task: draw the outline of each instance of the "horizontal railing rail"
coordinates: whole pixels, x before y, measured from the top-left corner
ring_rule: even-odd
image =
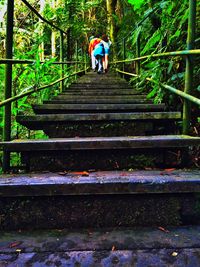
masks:
[[[67,32],[66,32],[57,26],[55,25],[51,22],[46,19],[40,14],[39,13],[32,5],[25,0],[21,0],[33,13],[43,21],[49,25],[53,28],[57,29],[58,30],[64,34],[68,35],[67,34]]]
[[[38,88],[34,86],[31,88],[34,88],[30,90],[30,87],[29,90],[25,92],[15,96],[7,99],[1,102],[0,103],[0,107],[4,106],[9,103],[11,103],[24,97],[32,94],[45,89],[53,86],[56,84],[61,82],[62,81],[63,81],[68,78],[76,75],[85,72],[85,69],[78,71],[71,74],[66,75],[66,76],[55,81],[47,85],[45,85],[41,87]],[[24,88],[23,92],[25,90]]]
[[[174,93],[175,94],[180,96],[184,98],[185,99],[189,100],[189,101],[194,103],[200,106],[200,99],[184,92],[171,86],[165,84],[160,82],[158,82],[155,80],[149,77],[145,78],[146,80],[151,82],[164,88]],[[117,72],[127,75],[140,78],[141,76],[136,74],[130,73],[116,69]]]
[[[29,60],[13,59],[0,59],[0,64],[34,64],[39,62],[35,60]],[[63,64],[85,64],[85,60],[84,62],[82,61],[72,61],[56,62],[57,61],[53,62],[49,62],[49,60],[44,60],[46,61],[39,61],[40,64],[48,63],[53,64],[57,64],[57,65],[61,64],[65,65]]]
[[[200,49],[196,49],[194,50],[187,50],[177,51],[169,52],[154,54],[147,55],[131,59],[127,59],[123,60],[113,61],[112,64],[124,63],[129,62],[140,61],[153,58],[164,57],[182,56],[183,57],[189,55],[200,55]]]

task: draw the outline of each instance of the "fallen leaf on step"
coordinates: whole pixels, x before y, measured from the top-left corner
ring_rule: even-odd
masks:
[[[116,247],[115,249],[115,246],[112,246],[112,251],[115,251]]]
[[[162,227],[158,227],[158,229],[166,233],[170,233],[168,232],[170,231]]]
[[[173,168],[167,168],[169,169],[165,169],[163,170],[167,172],[171,172],[177,169]]]
[[[9,243],[9,248],[12,248],[17,246],[21,244],[23,242],[20,241],[16,241],[18,242],[14,242],[10,244]]]

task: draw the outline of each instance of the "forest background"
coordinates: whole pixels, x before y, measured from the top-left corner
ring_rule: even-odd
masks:
[[[186,49],[188,14],[189,0],[176,1],[152,0],[95,0],[91,1],[81,0],[29,0],[29,2],[43,17],[68,33],[64,37],[64,61],[74,60],[85,61],[87,53],[88,41],[93,31],[99,34],[107,33],[112,42],[112,51],[110,61],[123,58],[123,41],[126,45],[126,59],[136,58],[136,43],[139,36],[141,40],[141,48],[140,55],[149,55],[162,52],[184,50]],[[33,87],[39,87],[54,81],[60,77],[60,66],[51,63],[59,60],[60,46],[60,37],[59,32],[44,23],[20,0],[15,0],[14,17],[14,32],[13,59],[28,59],[35,60],[34,64],[29,65],[21,64],[13,65],[13,96],[22,93]],[[180,90],[184,90],[185,59],[181,57],[161,58],[154,60],[151,57],[141,63],[141,75],[140,79],[130,81],[140,90],[148,92],[148,97],[153,99],[156,104],[165,101],[172,109],[181,110],[182,100],[178,97],[162,90],[159,86],[144,82],[146,77],[150,77],[159,82],[163,82]],[[19,112],[32,114],[31,103],[40,103],[59,92],[59,84],[54,87],[20,99],[12,104],[12,138],[33,137],[45,137],[42,132],[30,132],[15,122],[15,117]],[[7,0],[0,0],[0,59],[5,58],[6,15],[7,7]],[[200,89],[199,80],[200,75],[199,56],[194,61],[194,86],[193,95],[198,97]],[[5,65],[0,64],[0,102],[4,99]],[[200,4],[197,0],[196,39],[196,49],[200,44]],[[197,124],[198,113],[196,107],[194,107],[194,130],[198,135],[200,130]],[[0,108],[0,139],[2,139],[3,115],[3,108]],[[128,72],[135,72],[135,64],[131,63],[125,67]],[[75,71],[71,66],[65,66],[65,74]],[[65,84],[70,83],[70,79],[66,79]],[[41,65],[40,61],[45,61]]]

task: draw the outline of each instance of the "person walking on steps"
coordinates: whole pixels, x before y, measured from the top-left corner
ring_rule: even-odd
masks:
[[[98,62],[94,55],[94,50],[97,44],[98,45],[101,41],[101,39],[97,37],[92,36],[89,44],[89,50],[88,48],[89,55],[91,58],[92,70],[94,71],[96,70],[97,62]]]
[[[98,69],[97,73],[99,74],[103,73],[103,59],[105,55],[105,51],[103,43],[101,41],[95,46],[94,51],[94,57],[97,59],[98,63]]]
[[[105,52],[105,56],[103,58],[103,68],[105,73],[107,73],[108,69],[108,59],[110,51],[111,42],[106,34],[104,34],[103,33],[101,42],[103,43]]]

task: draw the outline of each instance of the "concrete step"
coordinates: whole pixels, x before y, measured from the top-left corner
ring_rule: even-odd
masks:
[[[58,95],[90,95],[101,96],[118,95],[138,95],[139,93],[140,92],[130,89],[122,89],[124,90],[118,89],[107,90],[95,89],[89,89],[91,90],[85,89],[75,90],[68,88],[67,89],[63,91],[64,92]]]
[[[184,135],[167,135],[163,136],[144,136],[122,137],[105,137],[75,138],[68,138],[46,139],[30,139],[18,140],[18,139],[11,141],[0,142],[0,145],[4,150],[9,151],[49,151],[72,150],[103,150],[107,149],[111,150],[120,149],[155,148],[181,147],[196,146],[200,146],[200,137],[195,137]]]
[[[80,98],[74,99],[58,99],[46,100],[42,102],[45,104],[83,104],[145,104],[152,103],[152,101],[151,100],[139,99],[121,99],[123,98],[118,99],[108,98],[110,99],[103,98],[99,99],[99,98],[90,99],[86,97],[84,99]]]
[[[115,112],[120,110],[120,112],[124,112],[143,111],[141,112],[150,111],[164,111],[166,105],[162,104],[42,104],[40,105],[34,105],[32,106],[35,113],[40,114],[61,113],[86,113],[84,112],[90,113],[88,112],[95,113],[102,113],[106,111],[110,113],[111,112]]]
[[[190,226],[168,227],[162,231],[160,227],[150,228],[145,227],[116,229],[115,228],[97,229],[86,229],[70,231],[69,229],[55,230],[26,231],[16,232],[1,232],[0,251],[0,261],[3,266],[59,266],[63,267],[70,266],[100,266],[104,267],[111,266],[116,266],[125,267],[132,266],[136,267],[155,266],[179,266],[183,267],[192,266],[200,266],[199,254],[200,250],[199,245],[200,241],[199,236],[200,227],[198,226]]]
[[[131,85],[123,84],[110,84],[110,85],[106,83],[107,84],[104,84],[100,83],[95,85],[94,83],[88,84],[82,84],[76,83],[78,84],[71,85],[67,88],[74,90],[80,90],[84,89],[91,90],[106,90],[104,91],[110,90],[114,90],[118,89],[125,90],[134,90],[132,86]]]
[[[146,95],[101,95],[97,96],[93,95],[78,95],[60,94],[57,96],[53,97],[53,100],[72,100],[76,101],[78,99],[85,100],[89,100],[92,104],[93,100],[99,99],[97,100],[106,100],[109,102],[113,101],[114,100],[120,100],[124,101],[134,99],[138,100],[136,99],[143,101],[141,100],[146,100]]]
[[[198,192],[200,192],[200,174],[199,170],[188,171],[186,170],[153,170],[151,171],[137,171],[127,172],[123,171],[105,172],[70,172],[48,173],[33,173],[17,175],[1,175],[0,184],[0,195],[1,217],[0,230],[35,229],[57,229],[70,228],[72,229],[98,227],[126,227],[141,226],[162,227],[161,231],[166,226],[196,224],[199,222],[200,216],[198,208],[199,202]],[[136,243],[132,242],[128,242],[129,246],[137,246],[143,242]],[[124,246],[116,243],[111,246],[122,247]],[[163,234],[167,237],[167,233],[163,230]],[[181,241],[184,236],[180,236]],[[194,239],[200,236],[198,234]],[[159,243],[156,243],[159,248]]]
[[[5,151],[14,152],[20,152],[22,161],[21,163],[28,171],[62,171],[90,169],[101,170],[114,170],[155,168],[181,168],[184,166],[194,166],[195,164],[192,157],[189,157],[188,148],[192,146],[197,147],[200,145],[200,138],[187,136],[172,136],[155,136],[121,137],[103,137],[84,138],[80,137],[72,138],[63,138],[24,140],[16,140],[9,142],[1,142],[0,145]]]
[[[42,129],[46,125],[50,125],[65,124],[71,122],[75,123],[88,122],[92,123],[93,122],[101,122],[124,121],[157,121],[178,120],[182,117],[180,112],[131,112],[129,113],[93,113],[71,114],[45,114],[28,116],[22,115],[17,116],[17,122],[31,129]]]

